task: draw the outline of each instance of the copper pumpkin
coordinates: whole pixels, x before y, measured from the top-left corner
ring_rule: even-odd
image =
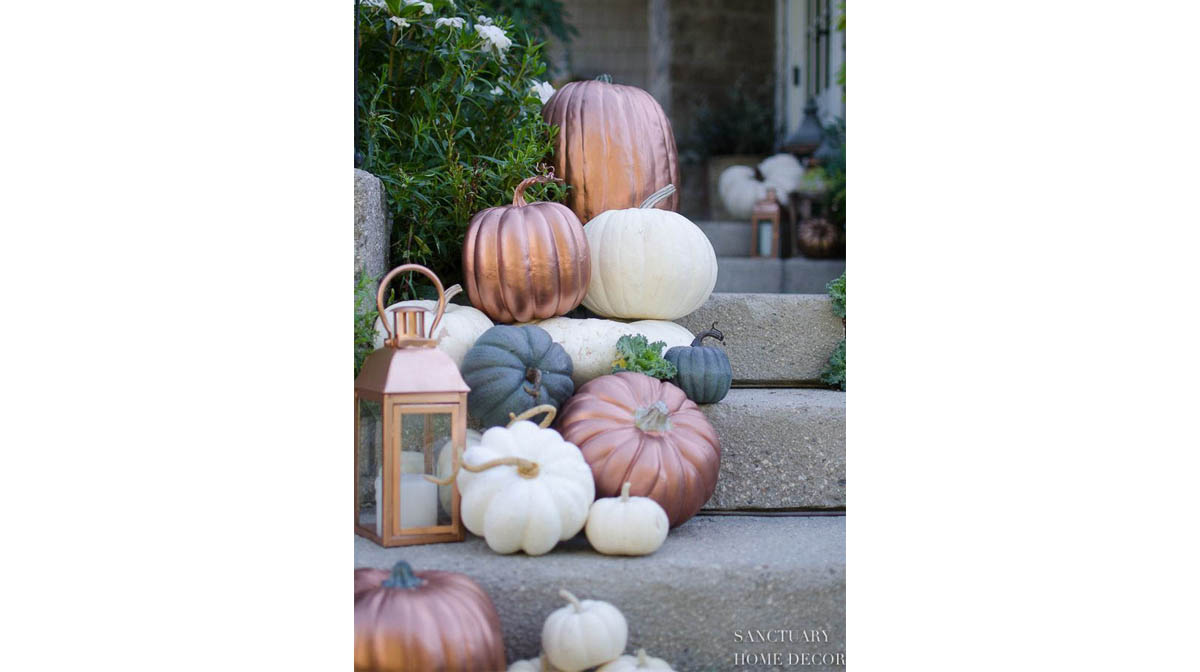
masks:
[[[536,176],[524,180],[516,187],[512,205],[490,208],[476,214],[470,221],[463,248],[463,266],[464,280],[471,303],[498,323],[519,323],[562,315],[577,307],[586,295],[591,276],[590,252],[582,225],[573,212],[562,204],[551,202],[526,203],[524,190],[533,183],[562,180],[549,176]]]
[[[542,113],[546,121],[559,127],[553,159],[555,172],[569,184],[568,204],[584,224],[603,211],[635,207],[665,184],[680,184],[677,150],[671,124],[660,105],[648,92],[636,87],[593,80],[567,83],[545,103]],[[655,207],[677,212],[679,195],[673,195]]]
[[[354,665],[358,672],[476,672],[480,670],[505,670],[506,664],[499,617],[487,593],[466,575],[443,571],[412,571],[407,562],[399,561],[391,570],[364,568],[355,570],[354,589],[355,642]]]
[[[815,259],[840,259],[845,258],[845,233],[838,225],[823,218],[806,218],[798,225],[797,245],[798,251],[805,257]]]
[[[564,406],[559,417],[559,429],[564,438],[579,447],[593,471],[597,498],[618,496],[625,481],[632,482],[631,495],[650,497],[659,503],[667,513],[671,527],[677,526],[696,514],[714,492],[719,469],[721,449],[715,430],[695,403],[689,400],[680,388],[641,373],[623,372],[597,378],[584,385]]]

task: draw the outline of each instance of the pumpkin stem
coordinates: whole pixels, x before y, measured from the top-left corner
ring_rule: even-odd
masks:
[[[460,466],[461,469],[474,473],[478,473],[499,466],[513,466],[517,467],[517,473],[524,478],[535,478],[539,472],[539,467],[538,463],[522,458],[510,456],[510,457],[499,458],[477,465],[471,465],[464,462]]]
[[[623,502],[627,502],[629,499],[631,487],[632,483],[628,481],[623,484],[621,491],[620,500]]]
[[[445,300],[448,303],[457,295],[463,291],[461,284],[455,284],[448,288],[447,288],[444,294]]]
[[[645,666],[647,662],[646,657],[646,652],[644,648],[637,650],[637,666],[640,668]]]
[[[526,393],[535,398],[539,398],[542,378],[542,374],[541,370],[535,367],[529,367],[526,371],[525,378],[531,385],[525,388]]]
[[[524,195],[525,190],[531,185],[536,183],[555,182],[563,183],[563,180],[554,176],[552,168],[547,174],[534,176],[522,180],[517,186],[514,191],[513,206],[518,207],[523,207],[527,205]]]
[[[528,409],[520,414],[509,413],[510,421],[506,427],[510,427],[516,422],[524,420],[528,420],[532,417],[545,412],[546,416],[542,421],[538,423],[540,427],[545,428],[549,427],[556,415],[557,409],[553,406],[549,404],[543,404]]]
[[[562,588],[559,592],[559,596],[570,602],[575,609],[576,613],[582,612],[583,608],[581,603],[572,593]]]
[[[639,408],[634,413],[635,426],[642,431],[651,432],[665,432],[670,431],[672,427],[669,410],[664,401],[658,400],[652,406]]]
[[[690,347],[696,347],[701,345],[704,338],[711,337],[719,341],[723,344],[724,342],[724,337],[722,332],[716,329],[717,322],[714,321],[711,327],[697,334]]]
[[[637,207],[641,208],[652,208],[661,201],[675,193],[676,189],[673,184],[669,184],[649,196]]]
[[[612,78],[611,74],[605,73],[598,75],[594,80],[606,83],[612,83]]]
[[[425,581],[419,577],[416,576],[411,567],[406,561],[400,560],[395,563],[392,569],[391,576],[382,582],[382,586],[390,588],[412,589],[424,585]]]

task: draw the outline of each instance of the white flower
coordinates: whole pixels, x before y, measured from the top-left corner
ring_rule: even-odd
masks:
[[[497,96],[502,94],[503,93],[503,89],[501,87],[497,86],[491,90],[491,94]]]
[[[554,87],[548,82],[540,82],[534,79],[531,88],[539,97],[542,103],[545,104],[555,92]]]
[[[496,26],[486,25],[476,25],[475,29],[485,42],[484,47],[484,51],[493,50],[503,60],[504,53],[512,44],[512,40],[508,38],[502,29]]]
[[[429,14],[433,12],[433,7],[431,3],[420,0],[404,0],[404,5],[407,6],[418,5],[422,6],[422,14]]]
[[[451,18],[438,18],[435,22],[435,27],[449,26],[456,29],[460,29],[464,26],[465,20],[460,17],[455,17]]]
[[[493,25],[493,21],[489,17],[483,16],[477,16],[477,23],[484,26],[488,26]]]
[[[377,8],[380,9],[387,9],[386,1],[382,0],[362,0],[361,4],[364,6]]]
[[[409,26],[410,24],[408,21],[402,18],[393,16],[387,20],[392,23],[399,28],[403,29]]]

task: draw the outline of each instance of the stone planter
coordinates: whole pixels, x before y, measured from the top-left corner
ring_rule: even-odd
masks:
[[[720,174],[727,168],[734,165],[745,165],[757,169],[757,165],[764,159],[766,155],[725,155],[710,157],[707,162],[707,199],[709,206],[709,219],[717,221],[728,221],[734,219],[730,213],[726,210],[721,200],[717,187]]]

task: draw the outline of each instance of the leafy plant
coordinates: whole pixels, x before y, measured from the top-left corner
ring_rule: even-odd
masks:
[[[461,280],[462,239],[472,214],[511,201],[513,189],[520,180],[540,171],[539,162],[551,152],[554,128],[542,121],[539,109],[553,88],[540,80],[546,70],[540,43],[533,43],[506,17],[486,13],[475,0],[361,0],[357,15],[355,150],[363,168],[379,177],[384,184],[392,226],[389,255],[394,262],[418,262],[434,270],[447,286]],[[562,200],[566,190],[562,185],[540,185],[528,191],[529,200]],[[400,298],[429,298],[429,288],[418,294],[411,275],[397,284]]]
[[[511,18],[518,30],[527,34],[537,41],[546,41],[551,35],[564,43],[568,43],[579,34],[578,30],[567,22],[568,15],[565,11],[564,3],[558,0],[482,0],[482,4],[491,12]]]
[[[662,352],[666,345],[664,341],[649,343],[644,335],[624,335],[619,338],[616,345],[618,356],[613,363],[612,373],[627,371],[639,372],[663,380],[669,380],[675,377],[677,373],[675,365],[665,359]]]
[[[832,300],[832,306],[834,314],[843,319],[846,319],[846,275],[844,271],[841,276],[829,282],[826,287],[828,293]]]
[[[713,105],[706,100],[698,105],[695,112],[694,131],[684,144],[688,152],[702,158],[713,156],[737,154],[767,154],[773,150],[775,139],[775,128],[774,107],[768,87],[750,85],[744,76],[739,76],[724,100]]]
[[[354,372],[356,376],[360,370],[365,359],[374,349],[375,328],[374,324],[378,315],[375,285],[376,279],[369,276],[364,272],[359,275],[355,285],[355,305],[354,334],[355,338],[354,357]]]
[[[846,387],[846,340],[843,338],[836,347],[834,352],[829,359],[827,366],[821,377],[822,381],[832,386],[838,387],[844,391]],[[844,271],[841,276],[827,284],[827,290],[831,298],[833,312],[845,322],[846,316],[846,275]]]

